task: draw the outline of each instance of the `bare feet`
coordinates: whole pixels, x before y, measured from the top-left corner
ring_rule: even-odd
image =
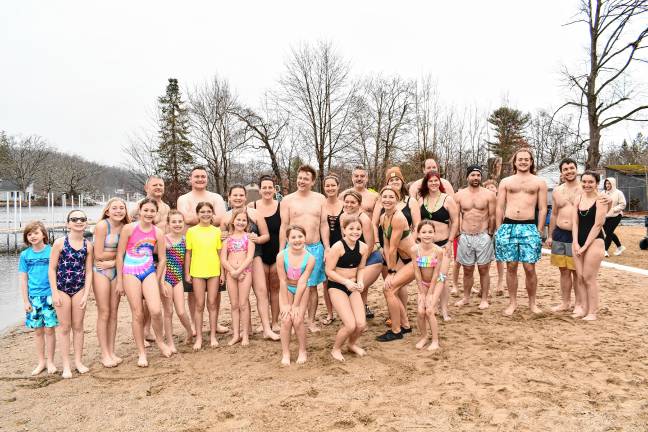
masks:
[[[483,310],[489,308],[489,305],[488,301],[482,300],[478,307],[479,309]]]
[[[174,344],[170,344],[169,347],[172,354],[176,354],[178,352],[177,349]]]
[[[537,305],[533,304],[534,305],[529,305],[529,309],[530,309],[532,313],[537,314],[539,314],[543,312]]]
[[[194,341],[193,349],[194,351],[198,351],[201,350],[202,346],[202,338],[196,338],[195,343]]]
[[[140,367],[148,367],[148,362],[147,358],[145,354],[143,354],[139,356],[137,364]]]
[[[216,337],[217,336],[211,336],[210,339],[210,347],[213,348],[218,347],[219,345],[218,341]]]
[[[336,360],[343,362],[345,361],[340,349],[333,349],[331,352],[332,357]],[[299,363],[299,358],[297,362]]]
[[[289,366],[290,364],[290,354],[284,354],[282,357],[281,364],[284,366]]]
[[[228,343],[228,346],[232,346],[238,343],[241,339],[239,335],[236,335],[232,337]]]
[[[78,363],[74,366],[76,366],[76,370],[81,374],[85,374],[85,373],[89,372],[89,368],[82,364],[82,363]]]
[[[465,305],[469,304],[469,299],[463,298],[462,299],[456,302],[454,306],[461,307]]]
[[[263,333],[264,331],[263,327],[264,326],[260,325],[254,330],[254,333]]]
[[[471,288],[471,293],[474,294],[481,295],[481,291],[479,290],[475,287]]]
[[[73,378],[72,377],[72,373],[70,369],[68,368],[64,368],[62,374],[62,378],[67,379]]]
[[[39,363],[36,367],[31,373],[32,376],[34,376],[38,375],[46,369],[46,365],[45,362],[41,362],[43,363]]]
[[[194,335],[191,334],[193,333],[187,333],[185,337],[184,343],[187,345],[190,345],[192,343]]]
[[[438,341],[432,341],[432,342],[428,348],[428,351],[433,351],[439,349],[439,345]]]
[[[279,323],[276,323],[272,324],[271,328],[273,332],[280,332],[280,330],[281,328]]]
[[[443,320],[446,321],[450,321],[452,319],[449,315],[447,311],[446,310],[443,314]]]
[[[578,307],[578,306],[574,308],[572,316],[574,318],[583,318],[586,314],[584,310],[580,307]]]
[[[280,336],[273,331],[268,331],[270,332],[265,332],[263,336],[263,339],[269,339],[275,341],[276,341],[280,340]]]
[[[163,342],[158,342],[157,344],[161,354],[165,357],[169,357],[173,354],[172,351],[168,345],[167,345]]]
[[[564,304],[557,305],[551,308],[551,311],[554,312],[561,312],[568,311],[570,308],[570,306],[563,303]]]
[[[365,355],[366,355],[366,351],[358,346],[354,344],[355,345],[348,345],[347,348],[350,352],[352,352],[361,357]]]
[[[225,326],[218,324],[216,329],[217,333],[222,334],[228,333],[229,332],[229,328]]]
[[[145,348],[149,348],[151,345],[151,344],[146,338],[144,341],[144,346]]]
[[[53,374],[57,372],[58,371],[56,367],[53,362],[48,360],[47,363],[47,371],[49,374]]]
[[[454,287],[453,286],[450,290],[450,295],[453,296],[457,296],[458,294],[458,292],[456,288]]]
[[[154,342],[156,341],[156,339],[154,335],[150,334],[146,334],[144,337],[145,341]]]
[[[309,326],[309,331],[312,333],[318,333],[322,330],[314,323],[311,323]]]
[[[495,292],[495,296],[499,297],[504,295],[504,290],[503,286],[498,286]]]
[[[117,366],[117,364],[112,357],[102,357],[101,362],[103,366],[107,368],[111,368]]]
[[[246,347],[250,345],[249,338],[247,337],[243,337],[241,341],[241,346],[242,346]]]
[[[118,356],[113,353],[111,356],[112,360],[115,365],[118,365],[122,363],[123,361],[123,359],[122,358]]]
[[[428,338],[426,337],[422,337],[417,343],[415,346],[417,349],[421,349],[427,344],[428,340]]]
[[[597,318],[596,314],[589,314],[582,318],[582,320],[589,321],[593,321],[597,320]]]
[[[504,315],[508,316],[512,316],[517,307],[517,304],[515,303],[510,303],[503,313]]]
[[[304,364],[307,360],[307,353],[305,352],[300,352],[296,361],[297,364]]]

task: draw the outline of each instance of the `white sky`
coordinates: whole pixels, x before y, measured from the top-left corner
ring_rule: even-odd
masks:
[[[105,163],[118,164],[123,160],[119,150],[131,134],[150,126],[156,98],[164,92],[168,77],[178,78],[184,90],[217,75],[227,78],[245,103],[256,104],[265,90],[275,86],[291,47],[303,42],[331,40],[339,52],[351,63],[354,75],[379,72],[414,78],[430,72],[436,79],[443,99],[458,106],[473,104],[491,110],[507,99],[513,107],[528,111],[561,105],[567,93],[560,83],[561,64],[577,65],[584,54],[586,28],[562,25],[576,12],[577,0],[516,0],[447,2],[443,1],[395,1],[257,1],[235,2],[194,1],[181,2],[159,1],[29,1],[3,2],[0,8],[1,97],[0,128],[11,134],[38,134],[62,150]],[[627,125],[614,130],[614,139],[635,136],[637,125]]]

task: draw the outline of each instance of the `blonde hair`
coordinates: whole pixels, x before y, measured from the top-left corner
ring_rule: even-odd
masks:
[[[121,198],[119,197],[112,197],[114,198],[110,198],[104,207],[102,211],[102,215],[100,220],[108,219],[109,217],[107,213],[110,207],[114,202],[119,201],[124,205],[125,209],[125,214],[124,218],[121,222],[124,224],[127,224],[131,222],[126,202]]]
[[[244,231],[248,231],[250,224],[250,218],[245,207],[243,208],[239,208],[232,211],[231,219],[227,225],[227,230],[231,233],[235,231],[234,222],[237,216],[241,214],[245,214],[247,222],[246,226]]]

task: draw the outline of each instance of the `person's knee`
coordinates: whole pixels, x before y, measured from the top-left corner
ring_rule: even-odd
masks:
[[[356,324],[355,322],[351,322],[344,325],[345,330],[349,333],[349,334],[354,332],[356,329]]]
[[[143,310],[139,309],[132,311],[132,319],[134,322],[143,323],[144,321],[144,314]]]
[[[288,315],[281,319],[281,321],[282,327],[287,328],[289,328],[292,324],[292,318],[288,313]]]
[[[360,320],[362,321],[357,321],[355,324],[355,330],[360,333],[365,331],[367,327],[366,321],[364,320]]]
[[[57,330],[59,334],[64,335],[69,335],[70,331],[71,331],[71,327],[70,323],[64,322],[60,322]]]
[[[238,308],[241,313],[245,313],[249,311],[249,304],[247,300],[247,299],[244,301],[239,302],[238,307]]]
[[[110,317],[110,307],[98,307],[97,310],[97,316],[98,320],[103,321],[107,321]]]
[[[82,320],[80,321],[76,321],[72,323],[72,331],[76,333],[83,332],[84,330],[84,324]]]
[[[517,273],[518,267],[518,263],[516,262],[508,262],[506,265],[506,269],[508,273]]]
[[[55,334],[55,328],[53,327],[44,327],[42,331],[47,336],[54,336]]]
[[[470,266],[466,265],[462,265],[464,275],[470,276],[473,274],[475,266],[473,265]]]
[[[295,317],[294,317],[292,321],[295,326],[298,326],[303,324],[304,320],[303,316],[301,314]]]
[[[478,271],[481,276],[483,276],[489,274],[490,265],[488,264],[484,264],[486,265],[479,265],[478,267]]]
[[[158,320],[162,319],[163,314],[162,313],[162,309],[161,307],[158,307],[154,308],[149,308],[149,313],[151,320]]]
[[[528,263],[524,263],[523,266],[524,272],[528,275],[535,275],[535,266],[532,264]]]
[[[417,307],[417,313],[420,315],[424,315],[426,312],[426,304],[423,302],[419,302],[418,306]]]

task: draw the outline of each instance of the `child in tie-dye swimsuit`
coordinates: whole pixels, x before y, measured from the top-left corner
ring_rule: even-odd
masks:
[[[134,338],[139,352],[138,366],[143,367],[149,366],[144,343],[143,318],[143,299],[145,299],[151,318],[152,326],[156,335],[156,342],[163,356],[168,357],[172,354],[171,348],[163,341],[163,329],[160,290],[165,297],[170,296],[166,284],[159,288],[166,264],[166,253],[159,254],[157,271],[153,261],[153,253],[156,247],[163,251],[167,248],[165,238],[161,230],[152,224],[158,210],[158,203],[152,199],[146,198],[139,203],[140,220],[123,228],[118,248],[117,259],[117,293],[126,293],[132,313],[132,326]]]
[[[299,343],[299,351],[297,363],[303,363],[307,360],[306,345],[306,335],[304,323],[304,318],[308,304],[309,292],[307,288],[307,283],[315,264],[315,259],[305,248],[306,233],[304,228],[298,225],[290,225],[286,231],[286,237],[288,241],[288,247],[277,255],[277,271],[280,283],[280,291],[279,295],[280,305],[282,355],[281,363],[286,366],[290,365],[290,351],[289,347],[291,334],[293,327]]]
[[[416,349],[421,349],[428,343],[428,336],[427,325],[429,324],[432,334],[432,342],[427,350],[434,350],[439,348],[438,335],[438,327],[435,312],[439,299],[444,288],[451,256],[450,249],[441,247],[434,243],[435,233],[434,223],[430,220],[422,220],[417,227],[417,236],[419,243],[412,246],[411,255],[417,258],[412,261],[415,277],[419,288],[417,318],[417,325],[422,337],[416,345]]]
[[[173,352],[176,352],[173,337],[172,315],[174,306],[179,319],[186,331],[185,343],[190,343],[192,340],[192,330],[189,315],[185,308],[183,281],[184,279],[184,269],[186,250],[186,241],[183,233],[185,228],[184,217],[182,213],[176,210],[171,210],[168,215],[167,220],[167,225],[170,231],[166,238],[166,268],[164,281],[171,293],[171,297],[160,296],[163,306],[165,339]]]
[[[70,349],[70,330],[73,334],[75,363],[77,371],[82,374],[89,370],[82,362],[84,335],[83,324],[87,299],[90,290],[93,249],[92,244],[84,239],[84,233],[87,226],[87,217],[82,210],[73,210],[68,215],[67,220],[68,236],[57,239],[54,243],[50,257],[49,270],[49,277],[53,300],[60,323],[58,334],[61,347],[60,352],[63,366],[62,378],[72,378],[69,355]]]

